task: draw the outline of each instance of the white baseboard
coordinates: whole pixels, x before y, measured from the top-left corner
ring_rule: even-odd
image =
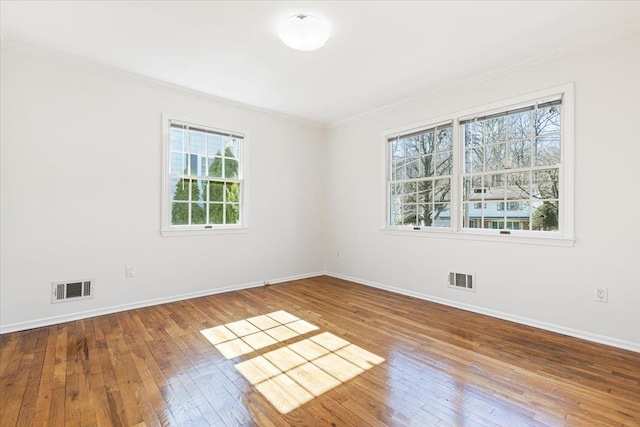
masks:
[[[501,319],[565,335],[631,351],[640,353],[640,344],[633,342],[622,340],[588,332],[536,320],[511,314],[445,299],[386,285],[379,283],[331,272],[325,272],[325,275],[388,291],[456,308]]]
[[[261,281],[201,291],[154,299],[125,304],[98,309],[72,313],[63,315],[44,318],[4,325],[0,325],[0,334],[15,332],[41,327],[98,316],[139,308],[206,296],[233,291],[263,286],[264,282]],[[270,280],[269,283],[274,284],[309,278],[324,275],[324,271],[278,278]]]

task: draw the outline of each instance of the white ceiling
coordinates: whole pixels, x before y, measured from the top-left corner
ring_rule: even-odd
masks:
[[[336,123],[357,115],[543,59],[600,40],[640,29],[640,1],[634,1],[406,1],[283,1],[279,2],[257,1],[2,1],[0,5],[2,45],[34,49],[69,58],[87,61],[322,124]],[[317,15],[327,20],[332,28],[332,35],[325,47],[315,52],[297,52],[283,45],[276,36],[279,19],[301,12]]]

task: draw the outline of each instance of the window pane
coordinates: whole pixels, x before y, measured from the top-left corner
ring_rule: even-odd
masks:
[[[195,154],[188,154],[186,155],[187,165],[187,175],[193,175],[198,173],[199,156]]]
[[[484,120],[484,125],[483,129],[485,142],[488,144],[506,140],[506,117],[499,117],[496,118]]]
[[[528,199],[530,196],[530,172],[517,172],[513,173],[506,173],[507,185],[507,191],[506,198],[507,200],[524,199]]]
[[[201,132],[193,131],[190,134],[190,151],[195,154],[204,155],[206,154],[206,134]]]
[[[447,202],[451,200],[451,183],[450,179],[435,180],[434,191],[434,201],[440,202],[447,201]]]
[[[550,106],[552,107],[541,108],[536,111],[535,128],[535,135],[543,135],[553,133],[560,133],[560,106]]]
[[[548,201],[546,202],[534,202],[532,205],[532,212],[531,221],[533,230],[548,231],[558,231],[558,203],[554,201]]]
[[[486,147],[486,170],[493,170],[504,169],[506,164],[506,144],[498,144],[496,145],[490,145]]]
[[[399,204],[393,204],[391,205],[390,206],[390,225],[395,226],[402,225],[402,206]]]
[[[408,202],[415,203],[416,201],[416,182],[411,182],[409,183],[404,183],[403,185],[403,189],[404,203]]]
[[[239,140],[235,138],[225,138],[225,155],[226,157],[235,158],[237,159],[239,154]]]
[[[507,202],[507,214],[506,212],[507,222],[506,227],[507,229],[522,230],[529,230],[530,214],[530,203],[527,201],[521,201],[519,202]]]
[[[173,174],[179,174],[181,175],[186,173],[186,166],[185,161],[186,159],[184,153],[178,152],[171,152],[171,156],[170,173]]]
[[[390,184],[391,195],[394,196],[398,196],[402,195],[403,191],[403,184],[399,184],[395,183],[397,184]]]
[[[436,161],[436,174],[440,176],[445,175],[450,175],[452,172],[452,151],[447,152],[439,153],[435,155]]]
[[[212,204],[208,204],[209,214],[209,223],[212,224],[223,224],[223,205],[221,204],[214,203]]]
[[[417,158],[413,158],[411,159],[407,159],[406,163],[406,167],[407,179],[413,179],[418,178],[421,176],[420,169],[420,160]]]
[[[484,188],[487,189],[484,193],[487,198],[490,192],[493,199],[503,199],[504,194],[505,180],[505,174],[493,174],[491,175],[484,175]],[[494,191],[498,189],[498,192]]]
[[[393,159],[392,164],[392,175],[391,179],[394,180],[401,180],[405,179],[405,169],[404,171],[405,162],[404,158],[400,159]]]
[[[206,195],[208,181],[204,180],[199,180],[195,181],[194,179],[194,183],[196,184],[196,188],[197,192],[193,195],[192,201],[205,201],[207,196],[207,193]]]
[[[237,160],[229,159],[224,159],[225,165],[224,173],[226,178],[229,178],[234,179],[238,178],[238,162]]]
[[[400,139],[397,139],[392,141],[391,151],[392,157],[395,161],[396,158],[400,158],[405,157],[404,140]]]
[[[185,202],[172,202],[171,223],[173,225],[189,225],[189,204]]]
[[[443,204],[435,203],[432,218],[432,225],[436,227],[450,227],[451,223],[450,204]]]
[[[423,177],[430,177],[434,175],[434,171],[433,158],[434,156],[430,155],[426,155],[421,157],[422,166],[421,164],[422,169]]]
[[[552,169],[538,170],[533,172],[533,184],[532,186],[533,196],[539,199],[559,199],[559,170],[557,169]]]
[[[432,192],[433,188],[433,181],[429,180],[419,181],[417,184],[417,193],[418,191],[417,200],[418,203],[424,203],[429,202],[433,200],[433,196]]]
[[[418,156],[419,152],[420,140],[420,136],[411,136],[413,137],[406,138],[404,139],[405,149],[405,155],[408,157]]]
[[[418,220],[418,225],[423,226],[431,226],[431,218],[432,204],[417,204]]]
[[[464,125],[465,133],[465,146],[479,145],[483,144],[482,127],[482,122],[472,122]]]
[[[420,135],[419,145],[418,146],[420,154],[426,154],[434,152],[435,145],[434,136],[434,131],[430,132],[427,132]]]
[[[237,183],[228,183],[225,185],[226,191],[226,201],[231,202],[239,202],[240,198],[240,185]]]
[[[481,228],[482,221],[481,220],[481,209],[475,209],[473,203],[463,203],[463,227],[468,228]]]
[[[528,111],[520,113],[514,114],[509,116],[509,140],[518,139],[523,139],[527,138],[531,136],[532,128],[532,124],[531,119],[532,115],[532,111]]]
[[[452,127],[446,127],[448,128],[438,130],[437,138],[435,147],[437,151],[445,151],[452,150],[453,146],[452,133]]]
[[[561,155],[560,150],[560,135],[552,135],[552,136],[536,138],[535,147],[535,166],[542,166],[559,164]]]
[[[417,209],[417,205],[412,203],[410,204],[405,203],[403,206],[403,225],[418,225]]]
[[[463,178],[463,200],[478,200],[482,199],[483,188],[482,177],[480,176],[469,176]]]
[[[512,168],[520,168],[531,167],[531,140],[522,140],[520,141],[511,142],[508,144],[509,166]]]
[[[180,151],[184,152],[189,149],[185,146],[186,140],[185,136],[185,132],[183,129],[171,128],[170,137],[170,146],[172,151]]]
[[[218,157],[214,157],[216,158],[211,158],[207,159],[208,167],[207,175],[211,177],[221,178],[222,176],[222,158]]]
[[[239,205],[237,204],[226,204],[226,223],[229,224],[238,224],[240,219],[239,212]]]
[[[484,169],[484,147],[480,146],[465,150],[465,172],[469,173],[472,172],[482,172]]]
[[[222,202],[223,200],[223,192],[224,184],[220,182],[209,182],[208,191],[209,189],[208,199],[209,201],[216,202]]]
[[[172,199],[175,200],[187,201],[190,200],[199,200],[199,191],[196,180],[184,179],[172,178]]]
[[[190,203],[191,211],[191,224],[206,224],[206,220],[205,203]]]
[[[222,156],[222,135],[216,135],[208,134],[207,137],[207,152],[210,157],[217,156]]]

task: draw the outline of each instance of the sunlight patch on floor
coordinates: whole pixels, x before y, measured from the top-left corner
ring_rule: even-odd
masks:
[[[303,404],[381,363],[384,359],[329,332],[324,332],[262,354],[236,364],[236,368],[280,413],[287,413]],[[253,317],[200,331],[224,357],[230,359],[257,351],[319,329],[319,328],[283,310],[260,316]]]
[[[230,359],[259,350],[318,329],[319,328],[285,311],[282,310],[264,315],[253,317],[203,330],[201,332],[225,358]]]

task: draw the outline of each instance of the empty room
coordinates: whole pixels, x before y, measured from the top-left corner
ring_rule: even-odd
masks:
[[[0,426],[333,426],[640,426],[640,1],[28,1],[0,0]]]

